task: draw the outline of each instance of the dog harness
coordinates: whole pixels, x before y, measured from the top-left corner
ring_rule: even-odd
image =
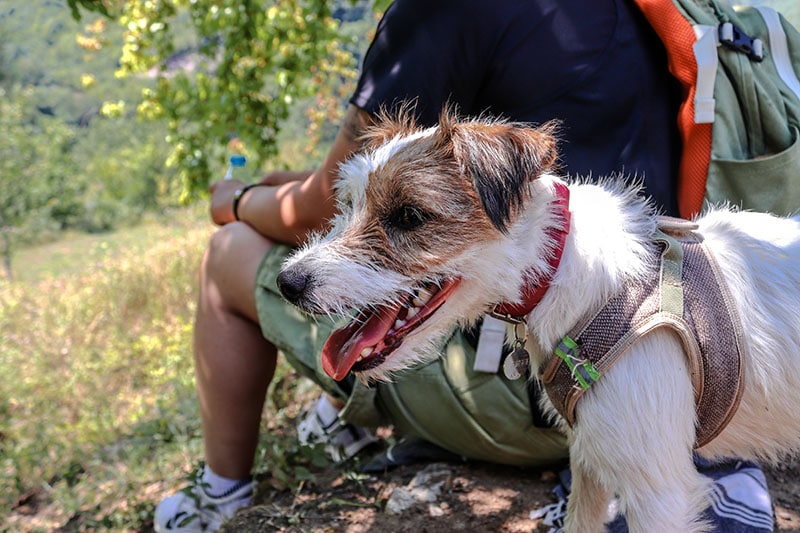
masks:
[[[716,262],[702,242],[702,237],[694,232],[697,226],[687,221],[661,216],[655,237],[660,255],[653,263],[661,266],[652,270],[642,282],[628,284],[599,311],[581,320],[557,346],[541,377],[553,405],[570,426],[574,425],[576,402],[618,359],[631,346],[649,332],[661,327],[671,328],[680,338],[688,358],[695,395],[697,418],[696,449],[704,446],[723,430],[738,407],[743,387],[743,344],[741,324],[727,287],[721,278]]]

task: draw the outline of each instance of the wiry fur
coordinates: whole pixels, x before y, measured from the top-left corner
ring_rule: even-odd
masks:
[[[285,264],[284,276],[303,276],[304,290],[294,303],[314,313],[339,313],[396,301],[425,281],[462,278],[455,292],[380,365],[362,373],[361,378],[387,379],[397,371],[438,356],[441,339],[458,324],[468,326],[499,302],[516,302],[524,279],[547,272],[550,249],[546,229],[559,223],[549,204],[558,178],[548,171],[555,161],[554,141],[549,133],[499,121],[458,122],[446,114],[438,127],[421,131],[390,124],[371,149],[348,162],[342,169],[338,192],[342,208],[329,234],[316,237]],[[632,531],[703,531],[698,515],[706,505],[707,479],[697,473],[691,457],[695,434],[694,393],[682,345],[671,330],[657,329],[632,347],[578,402],[575,426],[569,431],[573,487],[565,529],[574,532],[600,531],[610,495],[617,494]],[[721,434],[697,453],[710,458],[725,456],[773,460],[800,449],[800,401],[800,220],[718,209],[698,220],[701,234],[714,254],[739,310],[745,335],[745,387],[739,409]],[[560,265],[543,300],[528,316],[530,353],[547,353],[585,313],[598,309],[614,293],[647,270],[656,214],[634,187],[623,185],[621,180],[570,184],[572,223]],[[533,374],[545,363],[541,355],[532,358]],[[407,209],[418,211],[410,228]]]

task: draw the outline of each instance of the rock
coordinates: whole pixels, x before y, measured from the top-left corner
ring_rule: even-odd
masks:
[[[414,505],[416,502],[407,488],[403,487],[397,487],[392,493],[386,504],[385,513],[395,515],[400,514]]]
[[[395,488],[387,502],[385,511],[389,514],[399,514],[419,503],[425,503],[432,504],[436,502],[445,484],[452,475],[452,470],[443,464],[433,463],[417,473],[411,481],[405,486]]]

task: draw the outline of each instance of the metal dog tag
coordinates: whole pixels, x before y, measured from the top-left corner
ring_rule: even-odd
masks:
[[[521,346],[519,346],[512,351],[505,359],[503,366],[503,371],[506,378],[510,380],[516,380],[525,375],[528,369],[530,360],[529,354],[525,348]]]

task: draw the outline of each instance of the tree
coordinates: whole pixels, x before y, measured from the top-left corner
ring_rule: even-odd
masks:
[[[343,7],[330,0],[67,0],[75,16],[80,17],[82,12],[93,11],[118,21],[125,29],[124,42],[120,50],[118,76],[147,75],[156,77],[154,87],[145,90],[137,107],[139,115],[152,119],[164,118],[168,121],[171,152],[167,162],[177,167],[184,189],[183,200],[190,200],[206,189],[216,162],[217,169],[228,144],[234,138],[256,165],[276,154],[278,133],[289,114],[291,105],[299,98],[315,97],[310,117],[315,125],[337,117],[341,110],[341,101],[350,91],[356,71],[352,51],[340,32],[340,23],[332,15],[332,7]],[[83,47],[90,50],[108,46],[100,25],[91,25],[79,40]],[[108,114],[119,112],[119,106],[109,105],[103,110]],[[383,7],[387,0],[380,0],[378,7]]]
[[[71,129],[56,118],[46,117],[35,123],[24,120],[27,95],[15,87],[11,98],[5,89],[0,88],[0,139],[0,232],[2,240],[2,255],[6,278],[13,279],[11,264],[12,246],[12,236],[21,231],[24,226],[36,226],[40,231],[45,224],[65,224],[80,206],[80,182],[75,180],[76,173],[69,151],[74,135]]]
[[[4,269],[7,279],[13,280],[13,275],[11,261],[12,250],[11,237],[25,217],[33,203],[31,191],[25,185],[25,178],[21,173],[18,162],[25,159],[34,149],[30,144],[29,138],[19,126],[22,114],[20,107],[7,101],[5,90],[0,89],[0,129],[5,132],[0,138],[0,153],[16,156],[0,158],[0,234],[2,238],[2,252]]]

